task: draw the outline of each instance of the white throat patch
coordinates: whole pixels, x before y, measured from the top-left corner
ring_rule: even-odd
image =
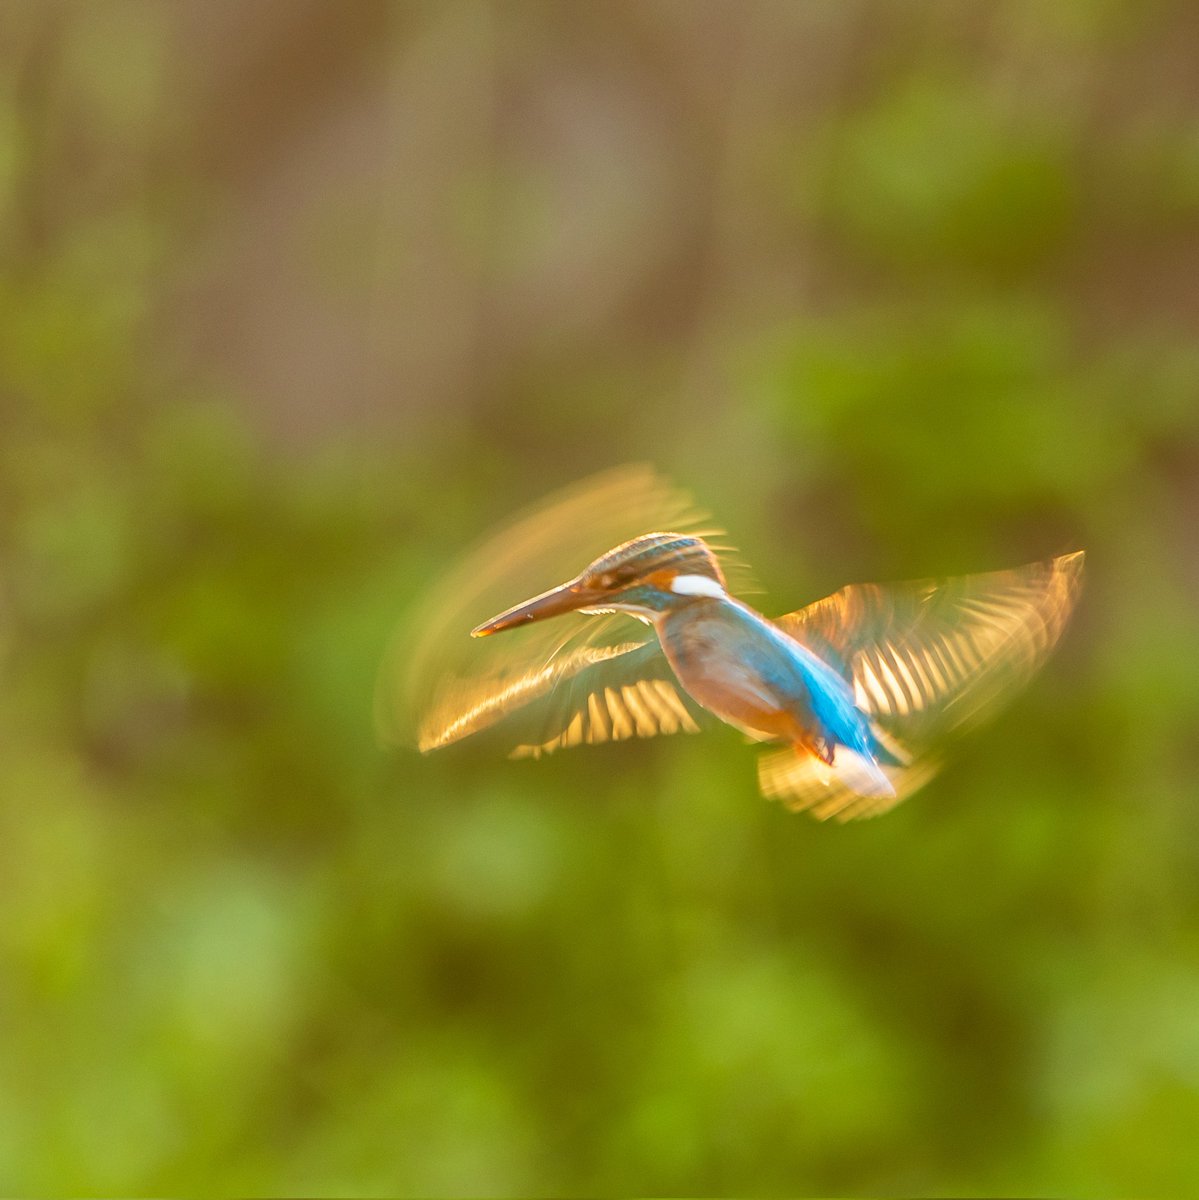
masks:
[[[716,598],[726,597],[726,592],[718,581],[709,577],[695,574],[677,575],[671,582],[670,587],[673,592],[680,595],[705,596]]]

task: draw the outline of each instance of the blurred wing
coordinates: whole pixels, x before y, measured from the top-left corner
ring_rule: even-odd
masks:
[[[607,646],[579,645],[558,654],[546,665],[496,679],[448,682],[420,725],[418,747],[425,752],[478,733],[509,748],[512,757],[540,756],[560,748],[699,730],[703,712],[678,687],[672,671],[656,640]]]
[[[903,764],[884,768],[896,790],[896,798],[863,800],[801,758],[767,755],[759,766],[762,789],[794,808],[810,808],[815,814],[846,819],[885,810],[925,784],[939,767],[928,751],[937,738],[982,722],[1029,680],[1056,645],[1074,608],[1082,584],[1082,551],[1049,561],[993,573],[891,585],[850,585],[803,610],[778,618],[779,627],[839,668],[853,686],[859,708],[874,717],[880,736]]]
[[[692,729],[702,713],[679,689],[664,657],[644,626],[628,615],[569,615],[511,630],[490,639],[471,639],[468,631],[497,612],[569,578],[611,547],[647,531],[666,530],[703,535],[721,556],[722,566],[742,587],[747,573],[722,553],[721,536],[687,494],[646,466],[628,466],[591,478],[548,499],[479,543],[428,593],[399,629],[381,669],[376,695],[376,726],[383,741],[415,744],[424,751],[480,735],[514,753],[543,753],[563,746]]]
[[[851,585],[807,608],[777,619],[787,633],[837,664],[853,684],[858,705],[897,733],[945,732],[980,719],[1031,678],[1060,638],[1078,597],[1084,556],[1080,552],[1050,561],[993,573],[894,585]]]

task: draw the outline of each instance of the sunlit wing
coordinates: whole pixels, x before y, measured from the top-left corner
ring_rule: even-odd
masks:
[[[692,730],[702,718],[700,709],[677,687],[668,664],[647,628],[625,613],[606,616],[571,614],[482,640],[469,638],[469,630],[502,609],[571,577],[611,547],[652,529],[699,534],[712,544],[735,587],[745,588],[748,575],[721,545],[722,537],[686,494],[645,465],[609,471],[559,493],[476,545],[429,593],[398,631],[381,672],[376,697],[376,724],[381,737],[388,742],[414,742],[424,751],[476,736],[516,754],[542,754],[565,746]]]
[[[1062,634],[1073,608],[1082,578],[1083,554],[1078,553],[1015,569],[943,580],[887,585],[850,585],[804,609],[777,619],[780,627],[841,667],[854,687],[858,706],[898,732],[923,732],[934,724],[943,732],[982,718],[1034,675]]]
[[[838,667],[853,686],[858,706],[875,718],[881,736],[894,746],[905,765],[884,768],[896,789],[896,798],[865,800],[833,779],[822,778],[820,766],[768,754],[760,765],[761,788],[790,806],[844,819],[886,810],[927,782],[939,765],[928,755],[935,740],[985,720],[1030,679],[1056,645],[1072,613],[1082,582],[1083,556],[1080,552],[1016,569],[949,579],[886,585],[850,585],[804,609],[777,619],[784,630]]]
[[[579,645],[555,655],[545,666],[491,680],[447,681],[421,723],[418,743],[421,751],[431,750],[476,733],[509,747],[512,757],[539,756],[561,748],[699,730],[703,712],[678,688],[669,665],[655,640],[611,645]]]

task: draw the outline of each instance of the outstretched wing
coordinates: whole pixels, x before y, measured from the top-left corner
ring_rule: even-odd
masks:
[[[1044,662],[1065,629],[1082,585],[1083,552],[1014,569],[942,580],[886,585],[851,585],[802,610],[778,618],[779,627],[840,668],[854,689],[857,702],[904,751],[905,764],[888,770],[897,794],[892,804],[923,785],[935,770],[929,751],[936,739],[983,721],[1024,685]],[[842,817],[867,815],[850,795],[840,796],[835,779],[826,785],[814,769],[770,755],[760,764],[762,789],[795,808],[811,808]]]
[[[491,679],[447,680],[421,722],[417,743],[424,752],[478,733],[511,749],[511,757],[540,756],[560,748],[699,730],[703,712],[678,687],[672,671],[656,640],[612,645],[579,645],[556,655],[542,667],[531,667]]]
[[[645,465],[612,470],[557,494],[478,544],[435,586],[402,625],[382,666],[376,694],[376,724],[381,738],[392,743],[414,742],[425,752],[471,736],[517,755],[537,755],[567,746],[695,730],[705,717],[680,688],[656,641],[645,627],[627,614],[605,616],[574,614],[510,630],[495,638],[471,639],[468,631],[499,610],[570,577],[609,548],[653,528],[720,538],[687,495]],[[737,578],[738,565],[722,557],[722,565]]]

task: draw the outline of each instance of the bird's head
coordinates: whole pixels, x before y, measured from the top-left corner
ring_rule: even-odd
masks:
[[[472,636],[481,637],[567,612],[599,613],[623,610],[646,620],[697,597],[718,597],[726,595],[725,579],[715,555],[701,537],[672,533],[647,533],[616,547],[592,562],[574,579],[502,613],[472,630]]]

